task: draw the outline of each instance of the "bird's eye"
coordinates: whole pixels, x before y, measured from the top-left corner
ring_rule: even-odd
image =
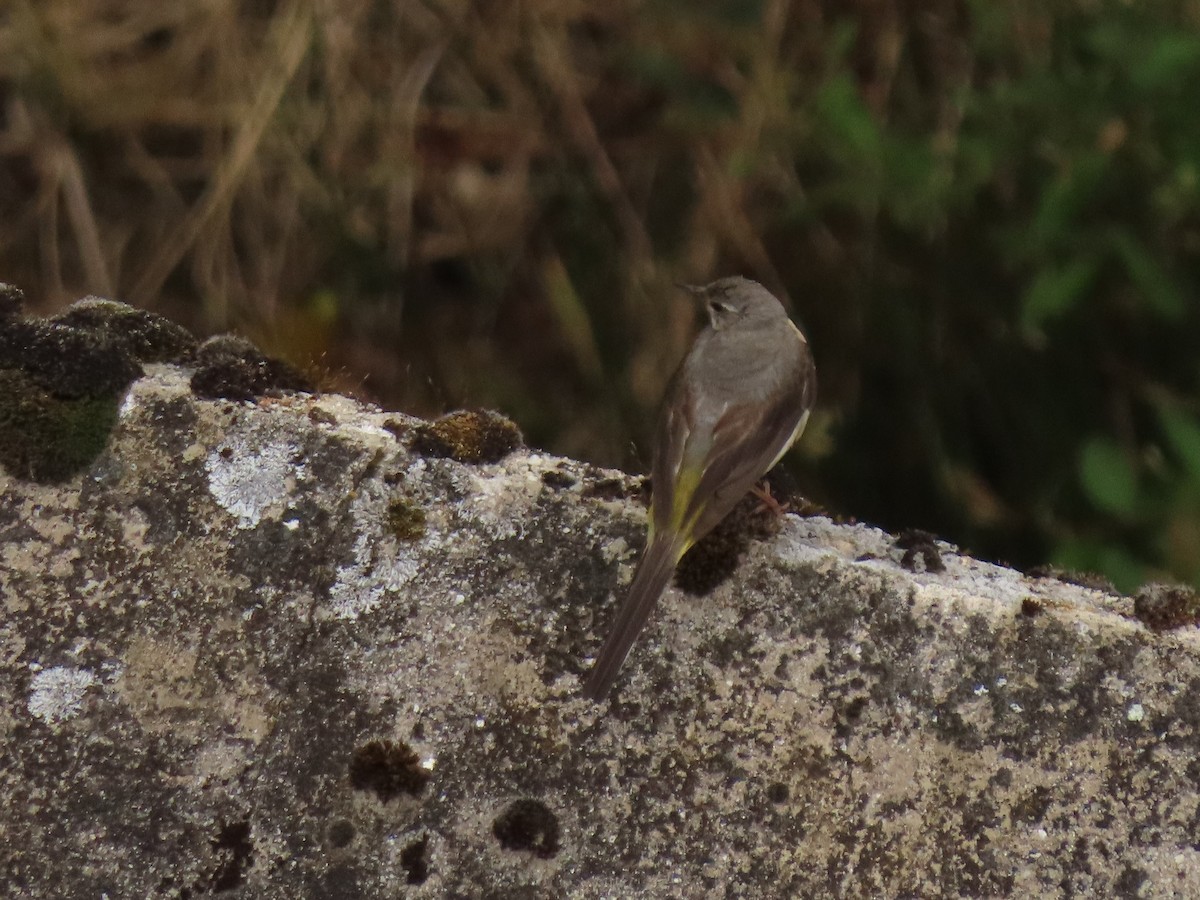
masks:
[[[727,314],[733,312],[733,307],[716,300],[710,300],[709,303],[710,310],[715,314]]]

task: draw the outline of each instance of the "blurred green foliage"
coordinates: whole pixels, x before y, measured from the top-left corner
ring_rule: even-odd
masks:
[[[460,405],[495,405],[515,417],[534,444],[607,464],[644,467],[657,397],[693,333],[692,310],[669,286],[740,271],[786,296],[813,339],[821,380],[821,410],[788,465],[804,491],[832,510],[892,528],[922,526],[996,559],[1102,571],[1127,590],[1150,576],[1200,581],[1200,258],[1200,2],[936,0],[928,4],[652,0],[587,6],[351,0],[276,3],[17,0],[0,8],[0,275],[55,305],[86,292],[108,293],[162,310],[202,331],[238,327],[292,360],[324,367],[326,383],[427,415]]]

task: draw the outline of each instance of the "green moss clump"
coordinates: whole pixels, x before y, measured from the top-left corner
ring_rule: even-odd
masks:
[[[46,482],[64,481],[85,468],[102,452],[117,421],[120,401],[130,383],[142,374],[139,358],[156,358],[147,349],[151,324],[164,321],[121,304],[93,299],[80,303],[57,319],[18,319],[21,293],[9,285],[0,285],[0,465],[17,477]],[[175,347],[181,339],[168,322],[161,329],[175,335],[167,344]],[[141,323],[130,331],[119,323]]]
[[[110,433],[117,421],[120,396],[116,394],[67,398],[56,397],[42,388],[26,374],[14,369],[0,369],[0,465],[16,477],[50,483],[66,480],[85,468],[104,450]]]
[[[424,456],[450,458],[463,463],[496,463],[523,444],[523,437],[515,424],[498,414],[484,410],[453,412],[433,422],[419,426],[409,445],[412,450]]]
[[[389,503],[387,511],[387,528],[397,540],[409,542],[416,541],[422,538],[426,532],[426,515],[424,510],[408,499],[394,499]]]

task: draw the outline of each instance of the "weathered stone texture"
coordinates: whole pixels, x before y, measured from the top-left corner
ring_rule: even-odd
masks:
[[[523,449],[487,465],[419,456],[411,447],[416,422],[338,397],[292,394],[255,403],[196,399],[187,369],[149,363],[125,395],[105,449],[78,474],[53,484],[0,473],[0,667],[0,895],[27,897],[764,897],[1200,897],[1200,645],[1195,628],[1153,633],[1133,619],[1129,600],[984,564],[935,543],[944,572],[877,530],[789,516],[777,536],[752,545],[733,578],[702,599],[669,592],[622,674],[612,703],[594,707],[577,695],[585,658],[598,647],[641,544],[645,517],[631,480]]]

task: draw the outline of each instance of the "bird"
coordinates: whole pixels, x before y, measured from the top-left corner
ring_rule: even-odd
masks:
[[[659,414],[651,472],[651,505],[646,546],[612,627],[584,684],[583,694],[596,703],[607,697],[626,658],[684,554],[719,523],[766,472],[773,468],[801,435],[816,401],[816,368],[807,338],[789,317],[781,302],[759,283],[736,275],[701,286],[678,285],[702,303],[709,318],[670,382]]]

